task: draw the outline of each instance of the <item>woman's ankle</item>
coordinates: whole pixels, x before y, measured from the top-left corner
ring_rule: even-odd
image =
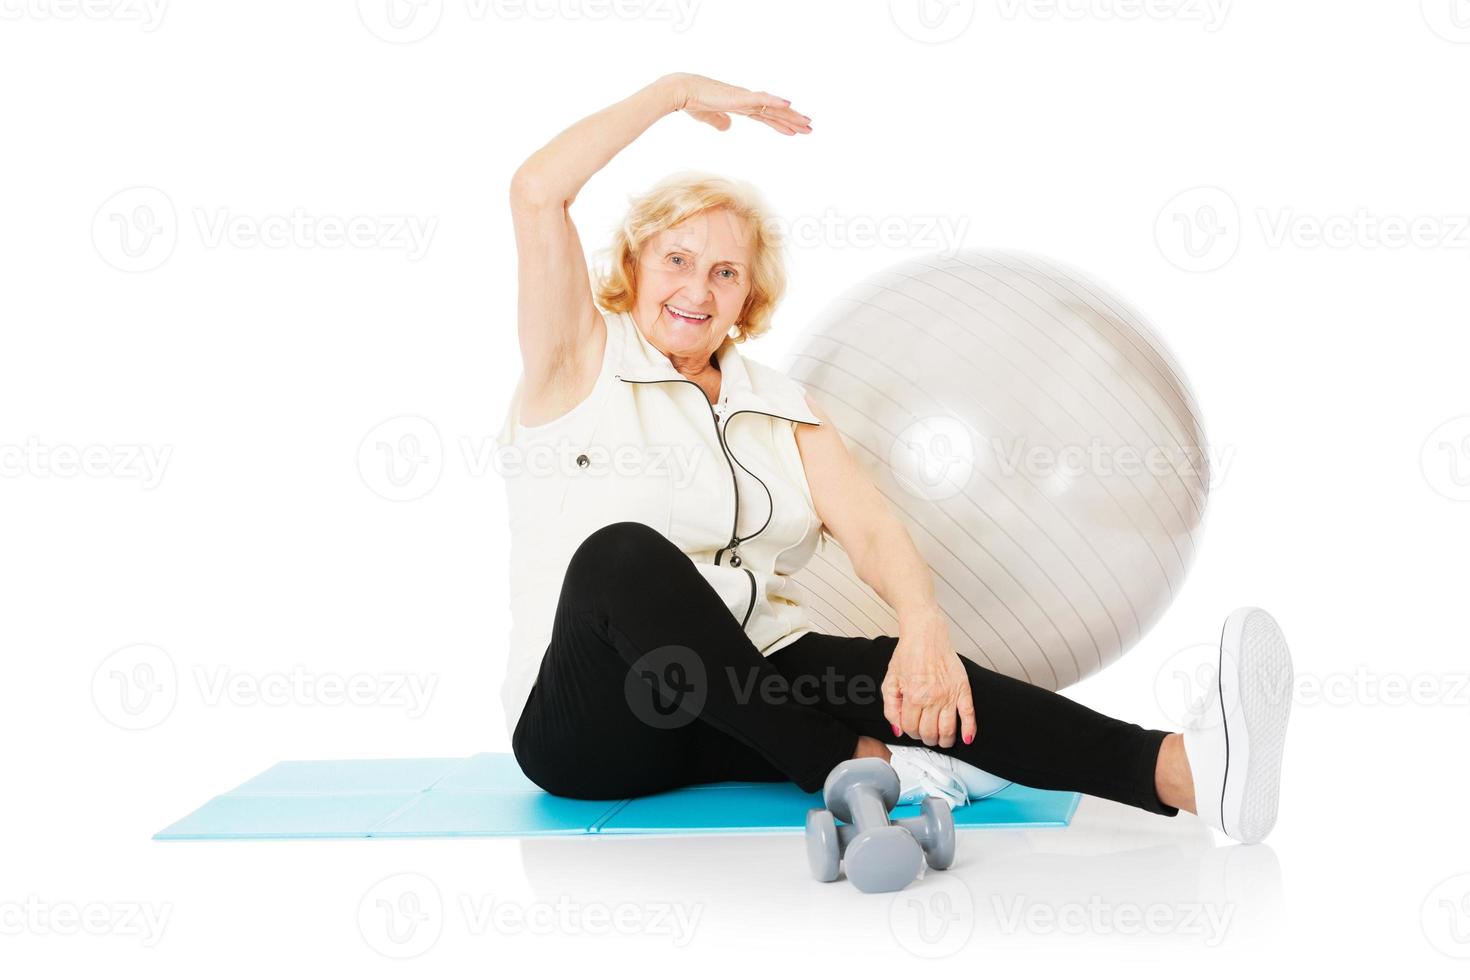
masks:
[[[1196,803],[1192,773],[1185,753],[1182,733],[1171,733],[1161,742],[1155,772],[1156,793],[1162,803],[1192,813],[1196,813]]]
[[[886,744],[875,738],[859,735],[853,758],[877,757],[891,762],[891,753]]]

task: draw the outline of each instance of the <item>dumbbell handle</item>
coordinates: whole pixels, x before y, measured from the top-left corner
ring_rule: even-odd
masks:
[[[863,829],[855,824],[836,823],[840,854],[845,854],[849,843]],[[924,821],[922,817],[909,817],[890,821],[890,825],[902,827],[910,831],[917,840],[923,841],[921,834],[924,829]]]
[[[851,824],[860,830],[880,828],[890,825],[889,815],[882,798],[876,787],[870,785],[860,784],[852,787],[849,791],[846,800],[851,817]]]

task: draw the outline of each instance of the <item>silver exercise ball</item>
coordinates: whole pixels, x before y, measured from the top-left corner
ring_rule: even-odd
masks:
[[[1119,658],[1155,623],[1181,586],[1197,548],[1210,480],[1202,417],[1182,370],[1152,326],[1118,294],[1051,259],[1012,251],[967,250],[900,263],[867,278],[836,299],[797,340],[783,370],[814,394],[911,535],[934,574],[936,594],[958,653],[994,670],[1054,691],[1074,683]],[[845,550],[824,533],[822,546],[793,580],[803,589],[812,626],[822,632],[855,636],[899,635],[894,613],[854,572]]]

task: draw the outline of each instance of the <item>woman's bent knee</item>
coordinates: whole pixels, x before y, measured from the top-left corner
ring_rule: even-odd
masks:
[[[580,543],[571,556],[566,573],[567,577],[594,576],[599,585],[605,582],[610,569],[625,574],[628,570],[646,567],[651,559],[661,554],[682,554],[674,543],[649,525],[633,521],[619,521],[604,526],[592,532]]]
[[[599,559],[616,559],[635,554],[650,548],[665,548],[674,546],[666,537],[649,525],[634,521],[618,521],[599,528],[587,536],[574,552],[572,558],[595,556]]]

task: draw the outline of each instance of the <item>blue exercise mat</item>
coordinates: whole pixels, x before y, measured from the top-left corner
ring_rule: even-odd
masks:
[[[726,782],[684,787],[660,794],[621,800],[579,800],[550,795],[527,779],[510,753],[481,753],[467,758],[282,761],[153,835],[155,840],[464,837],[522,837],[568,835],[803,834],[807,809],[824,805],[820,793],[806,793],[793,783]],[[1078,793],[1038,790],[1013,784],[995,795],[952,810],[957,827],[1027,828],[1067,826],[1080,800]],[[919,814],[919,805],[905,805],[891,812],[894,819]]]

